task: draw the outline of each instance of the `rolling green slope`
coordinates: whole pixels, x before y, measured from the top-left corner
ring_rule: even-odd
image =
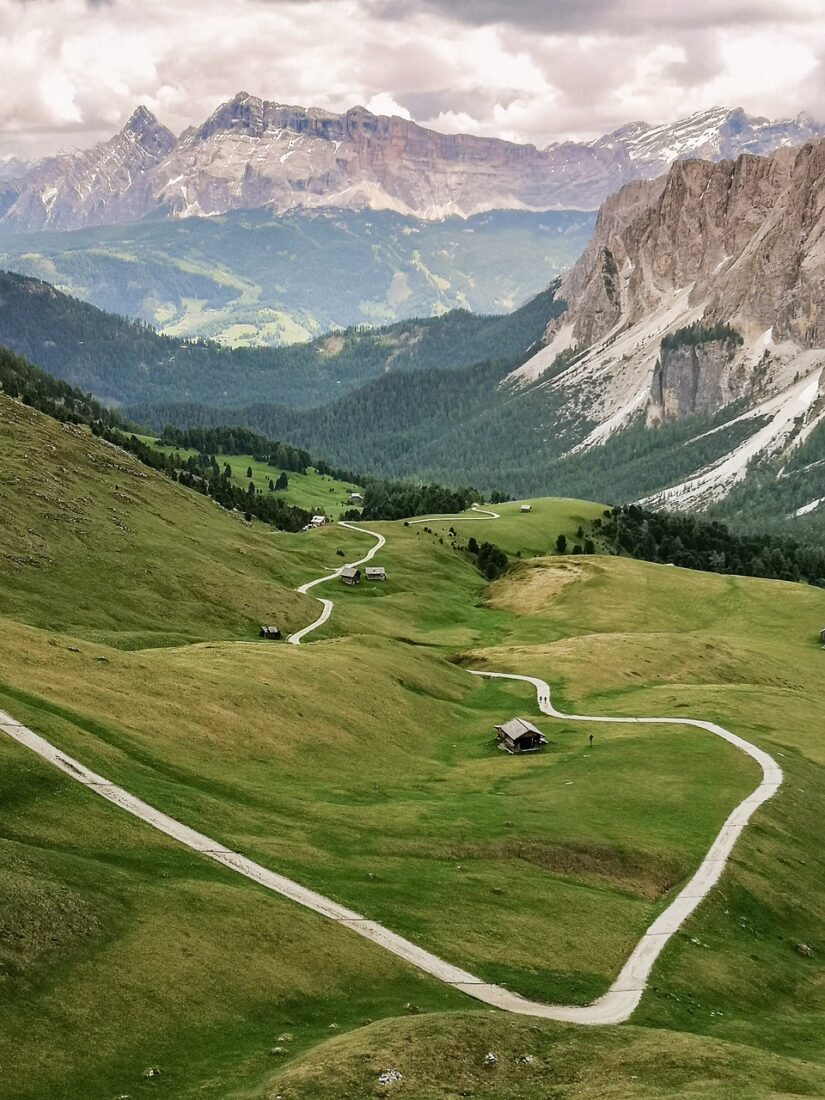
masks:
[[[16,744],[0,738],[0,1098],[59,1100],[152,1093],[180,1100],[238,1095],[326,1100],[382,1095],[378,1074],[398,1067],[405,1095],[426,1100],[458,1094],[597,1100],[607,1081],[617,1097],[817,1095],[825,1085],[821,1006],[825,863],[811,842],[824,811],[820,627],[825,621],[825,593],[804,586],[710,575],[605,556],[552,557],[554,540],[597,518],[601,505],[561,499],[499,506],[500,520],[468,514],[418,524],[370,523],[386,537],[387,583],[352,589],[332,583],[335,613],[313,642],[297,647],[253,641],[251,626],[263,599],[294,626],[314,620],[319,605],[286,590],[361,554],[371,539],[335,526],[301,535],[263,533],[138,467],[91,436],[3,399],[4,508],[14,521],[0,529],[0,706],[105,776],[220,841],[389,925],[433,951],[522,993],[583,1003],[607,987],[634,941],[698,862],[729,811],[757,781],[753,763],[721,741],[679,727],[580,725],[538,717],[526,685],[485,683],[467,675],[463,665],[546,676],[560,705],[585,713],[689,715],[717,720],[781,758],[787,784],[746,829],[719,887],[670,945],[630,1026],[588,1030],[491,1013],[358,938],[184,851],[41,763]],[[493,724],[520,713],[546,728],[548,751],[530,759],[505,757],[491,743]],[[470,536],[495,542],[523,561],[488,587],[463,548]]]
[[[134,225],[0,238],[0,265],[56,284],[60,289],[117,314],[139,318],[176,337],[212,337],[230,345],[283,344],[310,339],[327,330],[362,324],[379,325],[411,317],[430,317],[457,308],[485,314],[509,312],[541,290],[578,258],[592,230],[594,214],[577,212],[493,212],[466,220],[420,221],[388,212],[308,212],[278,217],[262,210],[231,213],[221,217],[149,221]]]
[[[173,644],[210,637],[255,637],[261,622],[299,624],[303,613],[301,599],[291,591],[296,568],[272,529],[218,509],[211,501],[146,468],[129,455],[94,438],[84,426],[61,424],[0,394],[0,423],[4,457],[0,471],[0,512],[4,518],[0,538],[0,584],[3,612],[38,627],[73,633],[123,647]],[[245,577],[243,587],[237,584],[241,566]]]

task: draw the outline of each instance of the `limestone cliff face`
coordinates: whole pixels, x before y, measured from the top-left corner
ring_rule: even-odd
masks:
[[[144,107],[138,107],[122,131],[110,140],[84,152],[63,154],[43,160],[14,181],[15,191],[5,195],[3,221],[22,229],[69,229],[134,220],[146,212],[150,191],[148,180],[152,170],[162,163],[178,142],[175,136]]]
[[[671,419],[698,413],[714,413],[736,397],[741,383],[734,369],[736,359],[735,348],[727,342],[715,340],[691,346],[684,346],[672,349],[663,348],[655,368],[651,388],[651,404],[662,419]]]
[[[652,423],[699,413],[721,414],[734,400],[742,403],[729,414],[744,436],[728,457],[689,477],[661,501],[699,504],[724,494],[757,459],[777,455],[801,441],[825,419],[825,141],[815,141],[796,149],[784,148],[765,158],[746,154],[732,161],[677,160],[659,180],[632,182],[602,205],[592,239],[557,291],[567,308],[547,329],[543,347],[512,374],[510,381],[520,385],[537,384],[553,394],[553,409],[562,408],[588,428],[576,448],[596,446],[634,422]]]
[[[603,197],[635,175],[625,147],[601,147],[570,143],[542,151],[533,146],[463,134],[441,134],[399,117],[376,116],[359,106],[343,114],[272,103],[241,93],[219,107],[200,127],[187,129],[178,140],[141,107],[121,134],[88,152],[51,158],[36,165],[20,179],[11,180],[0,204],[0,221],[17,229],[66,228],[130,221],[158,211],[176,217],[221,214],[230,210],[269,207],[277,214],[300,208],[388,209],[424,219],[471,215],[495,209],[595,209]]]
[[[773,341],[792,339],[805,348],[825,345],[825,142],[815,142],[796,149],[783,149],[766,158],[745,155],[732,162],[678,161],[660,180],[633,182],[603,203],[593,238],[578,263],[564,281],[558,294],[569,302],[565,323],[572,324],[575,343],[586,348],[612,331],[635,325],[670,296],[685,290],[689,306],[700,307],[706,319],[727,321],[747,331],[772,329]]]

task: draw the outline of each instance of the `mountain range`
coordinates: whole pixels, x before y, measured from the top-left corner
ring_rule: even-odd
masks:
[[[632,182],[602,205],[593,237],[579,260],[554,289],[555,310],[539,346],[508,370],[499,363],[428,375],[386,375],[322,410],[305,413],[270,403],[215,411],[195,406],[138,411],[154,423],[207,424],[227,419],[315,448],[333,459],[399,476],[418,475],[503,487],[520,494],[550,491],[585,497],[636,500],[658,506],[709,510],[736,517],[745,526],[791,523],[800,532],[820,523],[825,504],[825,336],[821,303],[825,276],[825,141],[761,157],[745,154],[733,161],[677,160],[659,180]]]
[[[554,492],[734,514],[743,524],[793,522],[801,530],[816,524],[825,503],[825,322],[821,307],[825,278],[825,141],[795,143],[810,123],[774,124],[721,111],[692,127],[626,127],[600,142],[637,166],[672,161],[665,175],[631,180],[602,203],[590,242],[542,302],[504,323],[449,314],[442,322],[319,339],[302,352],[274,356],[254,349],[223,355],[215,345],[168,344],[154,334],[134,341],[134,354],[110,356],[96,320],[68,330],[62,321],[44,325],[44,311],[12,304],[2,325],[9,344],[109,401],[128,402],[133,416],[152,427],[237,423],[308,448],[334,462],[388,476],[417,476],[524,494]],[[145,117],[126,141],[134,143],[147,126],[153,136],[141,148],[156,151],[224,137],[240,107],[243,128],[269,126],[267,111],[244,98],[174,144]],[[172,219],[145,223],[196,229],[254,215],[232,211],[216,219]],[[396,212],[304,211],[300,218],[400,218]],[[769,157],[747,152],[725,159],[737,141],[758,149],[781,144]],[[474,227],[456,219],[407,225],[412,237],[425,225]],[[82,305],[57,296],[58,312],[74,316]],[[535,218],[534,212],[498,212],[490,217]],[[694,148],[711,153],[706,159],[690,156]],[[455,340],[467,354],[455,356]]]
[[[319,208],[388,210],[421,219],[470,216],[492,210],[592,210],[629,180],[655,178],[675,160],[696,157],[720,159],[748,152],[762,154],[818,136],[824,129],[806,116],[780,122],[749,116],[741,109],[713,108],[668,125],[631,124],[593,142],[557,142],[545,148],[465,134],[442,134],[400,117],[377,116],[358,106],[343,114],[269,102],[242,92],[219,106],[204,123],[177,136],[140,105],[118,135],[88,150],[51,156],[27,166],[15,163],[0,171],[0,223],[17,231],[74,229],[132,222],[151,215],[178,218],[221,215],[231,211],[264,207],[276,213]]]

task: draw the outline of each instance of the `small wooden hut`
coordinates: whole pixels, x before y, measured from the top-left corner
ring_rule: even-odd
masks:
[[[511,754],[516,754],[539,751],[548,741],[541,732],[531,723],[523,718],[515,717],[507,722],[495,727],[499,748]]]

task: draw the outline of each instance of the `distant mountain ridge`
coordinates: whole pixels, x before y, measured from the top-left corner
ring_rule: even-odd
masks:
[[[662,127],[635,122],[593,142],[558,142],[545,149],[467,134],[442,134],[400,117],[377,116],[359,106],[342,114],[266,101],[242,92],[218,107],[202,125],[189,128],[176,138],[147,108],[139,106],[120,133],[89,150],[48,157],[21,170],[19,163],[0,173],[0,223],[15,230],[70,229],[132,222],[150,215],[177,217],[224,215],[227,211],[267,207],[277,214],[310,207],[387,210],[418,218],[467,217],[492,210],[591,210],[631,179],[656,177],[674,160],[700,156],[719,160],[745,151],[762,153],[822,135],[825,129],[806,116],[776,122],[746,115],[742,109],[714,108]]]

